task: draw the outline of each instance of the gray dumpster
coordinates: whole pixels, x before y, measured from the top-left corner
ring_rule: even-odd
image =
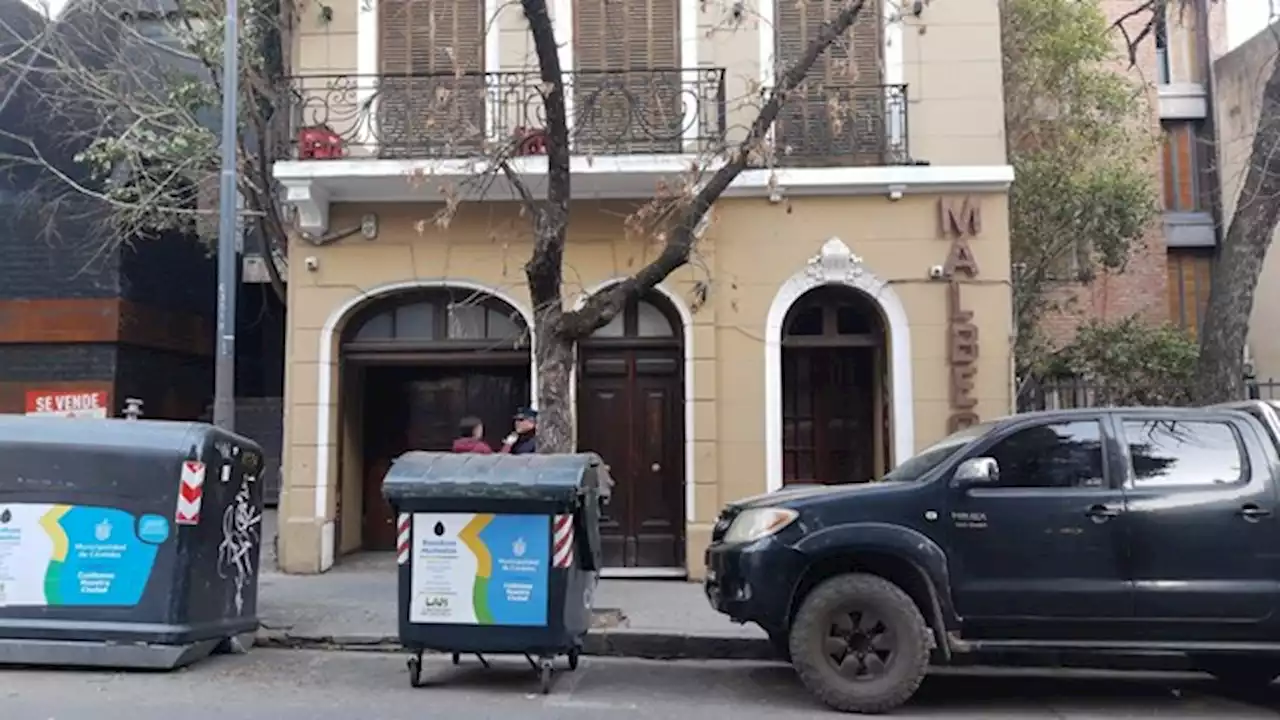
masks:
[[[42,418],[0,415],[0,664],[170,669],[198,660],[238,636],[255,631],[262,505],[263,451],[251,441],[206,424],[153,421]]]
[[[420,686],[423,650],[450,652],[456,665],[462,654],[476,654],[487,667],[484,654],[522,654],[540,675],[542,692],[549,691],[556,655],[567,655],[570,669],[576,668],[584,636],[590,628],[593,596],[601,563],[600,510],[612,484],[601,459],[593,454],[561,455],[490,455],[413,452],[400,456],[388,471],[382,490],[398,515],[399,623],[401,643],[415,655],[409,660],[411,685]]]

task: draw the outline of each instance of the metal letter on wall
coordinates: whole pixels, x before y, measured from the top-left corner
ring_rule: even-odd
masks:
[[[940,198],[939,205],[942,237],[951,241],[944,269],[944,275],[947,281],[947,354],[950,415],[948,419],[948,432],[955,432],[981,422],[976,410],[977,399],[973,396],[979,351],[978,327],[973,322],[973,312],[963,308],[961,289],[961,277],[974,280],[979,276],[979,265],[968,241],[981,232],[981,213],[978,201],[969,197],[960,199]]]

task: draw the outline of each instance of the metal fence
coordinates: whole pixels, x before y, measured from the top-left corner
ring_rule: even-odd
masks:
[[[1128,405],[1189,405],[1193,403],[1193,394],[1191,386],[1173,385],[1152,385],[1136,389],[1130,386],[1110,386],[1074,378],[1041,379],[1022,382],[1018,388],[1017,407],[1019,412]],[[1280,379],[1247,379],[1243,399],[1280,400]]]

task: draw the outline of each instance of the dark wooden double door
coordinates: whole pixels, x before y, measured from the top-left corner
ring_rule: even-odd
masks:
[[[880,348],[874,347],[783,347],[783,479],[786,484],[803,483],[835,484],[868,481],[884,473],[888,417],[884,394],[885,384],[880,376]]]
[[[684,483],[681,355],[678,348],[613,349],[584,346],[579,349],[579,376],[577,396],[578,449],[597,453],[607,462],[616,485],[601,524],[605,567],[614,568],[684,568]]]
[[[391,508],[382,496],[382,482],[393,459],[408,450],[449,451],[457,434],[459,421],[465,416],[476,416],[484,421],[486,441],[496,450],[512,428],[512,414],[516,408],[529,403],[530,380],[527,359],[524,364],[489,367],[374,367],[366,370],[363,435],[365,464],[362,519],[364,544],[366,550],[391,550],[395,548],[396,530]]]

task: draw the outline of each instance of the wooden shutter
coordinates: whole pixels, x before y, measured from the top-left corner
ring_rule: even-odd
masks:
[[[674,152],[680,149],[683,109],[681,98],[679,0],[578,0],[575,5],[574,58],[575,135],[579,152]]]
[[[485,130],[485,55],[484,0],[379,0],[379,45],[381,73],[379,99],[379,136],[382,154],[401,157],[417,155],[436,156],[466,155],[481,149]]]
[[[887,135],[885,90],[881,87],[883,35],[881,0],[868,0],[847,35],[832,44],[811,69],[802,88],[791,97],[779,116],[776,137],[780,159],[789,164],[879,164],[884,162]],[[800,57],[828,19],[834,16],[844,4],[843,0],[773,0],[775,4],[775,31],[776,77],[780,76]]]

